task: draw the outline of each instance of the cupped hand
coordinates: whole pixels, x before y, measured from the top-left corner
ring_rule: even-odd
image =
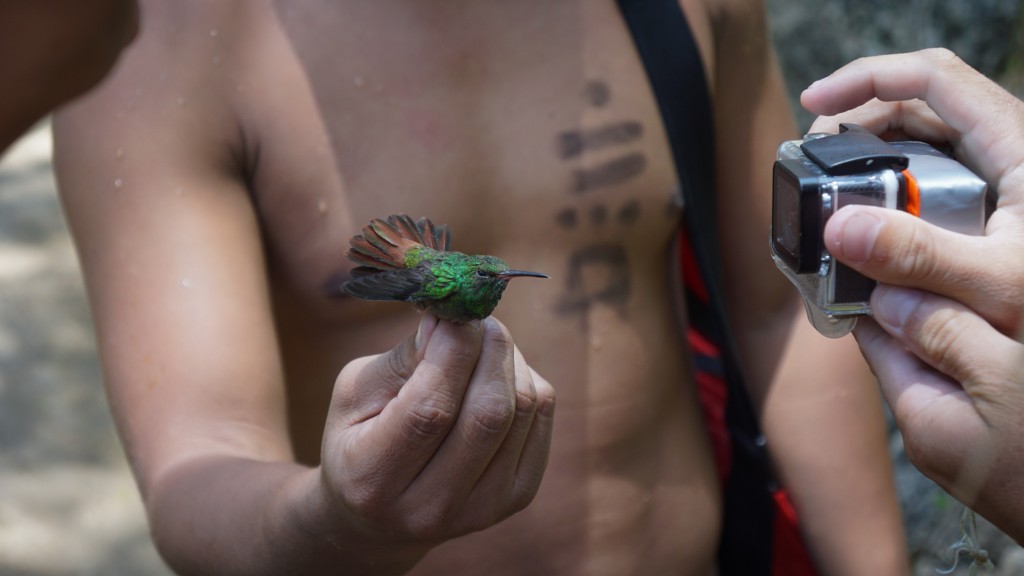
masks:
[[[458,325],[425,314],[416,334],[386,354],[355,360],[346,366],[337,380],[322,451],[322,470],[326,488],[355,528],[380,537],[432,544],[493,525],[529,504],[538,490],[546,465],[551,438],[555,395],[552,386],[529,367],[504,326],[494,318]]]

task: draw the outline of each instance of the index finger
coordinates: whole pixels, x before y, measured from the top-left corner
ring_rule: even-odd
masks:
[[[801,96],[801,102],[809,111],[823,115],[833,115],[862,105],[874,98],[887,102],[923,100],[936,115],[959,135],[958,157],[976,168],[987,181],[1000,188],[1007,174],[1024,164],[1024,151],[1018,146],[997,146],[1002,142],[1024,141],[1024,104],[994,82],[969,66],[947,49],[929,49],[912,53],[862,58],[845,66],[826,78],[811,85]]]
[[[809,111],[823,115],[833,115],[859,106],[874,98],[888,102],[922,99],[951,127],[961,133],[968,133],[985,117],[992,115],[979,113],[977,102],[1014,98],[996,84],[969,66],[948,49],[936,48],[910,53],[861,58],[841,68],[829,76],[812,84],[801,94],[801,102]]]

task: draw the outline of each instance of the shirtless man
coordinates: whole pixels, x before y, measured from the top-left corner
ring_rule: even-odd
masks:
[[[691,375],[670,255],[680,220],[677,179],[655,101],[617,5],[612,1],[426,2],[422,0],[269,2],[143,1],[143,35],[108,86],[58,119],[56,154],[64,202],[84,267],[114,413],[148,509],[156,545],[172,567],[186,573],[515,574],[712,574],[721,515],[720,490]],[[906,561],[885,448],[879,400],[853,347],[823,340],[808,327],[794,294],[767,257],[768,171],[778,141],[794,136],[759,2],[681,1],[715,91],[720,203],[729,207],[722,240],[733,321],[780,477],[791,488],[817,561],[830,574],[900,574]],[[409,306],[328,297],[324,284],[352,266],[343,256],[348,239],[371,219],[400,211],[451,225],[456,250],[498,255],[516,267],[549,273],[553,280],[513,283],[491,320],[459,326],[418,315]],[[562,134],[611,125],[628,126],[606,146],[569,151]]]

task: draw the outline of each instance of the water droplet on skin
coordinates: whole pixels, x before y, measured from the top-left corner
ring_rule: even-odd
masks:
[[[363,78],[360,76],[355,76],[353,79],[353,83],[356,88],[361,88],[363,87],[365,82]]]
[[[192,287],[192,282],[189,278],[185,278],[181,280],[181,284],[183,288],[188,288]]]
[[[217,28],[214,28],[210,30],[210,36],[212,37],[216,37],[219,33],[219,32]]]
[[[123,185],[123,180],[120,178],[118,178],[114,180],[114,186],[120,189]]]
[[[121,161],[124,157],[124,152],[123,148],[120,148],[120,147],[116,149],[115,156],[116,160]]]
[[[317,206],[317,209],[320,214],[326,214],[328,211],[328,205],[326,200],[320,199]]]
[[[178,107],[184,108],[187,104],[185,98],[183,97],[178,97],[176,102],[177,102]]]
[[[603,346],[603,341],[599,336],[595,335],[591,339],[591,347],[596,350],[600,350]]]

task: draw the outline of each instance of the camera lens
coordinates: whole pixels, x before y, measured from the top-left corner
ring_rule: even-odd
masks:
[[[800,214],[799,191],[787,183],[780,189],[776,189],[775,204],[773,208],[773,230],[775,241],[784,251],[795,256],[799,254],[800,240]]]
[[[772,245],[775,252],[780,259],[797,273],[803,274],[817,271],[820,265],[821,243],[821,220],[820,201],[817,188],[817,176],[809,172],[806,166],[795,160],[780,160],[775,163],[773,175]]]

